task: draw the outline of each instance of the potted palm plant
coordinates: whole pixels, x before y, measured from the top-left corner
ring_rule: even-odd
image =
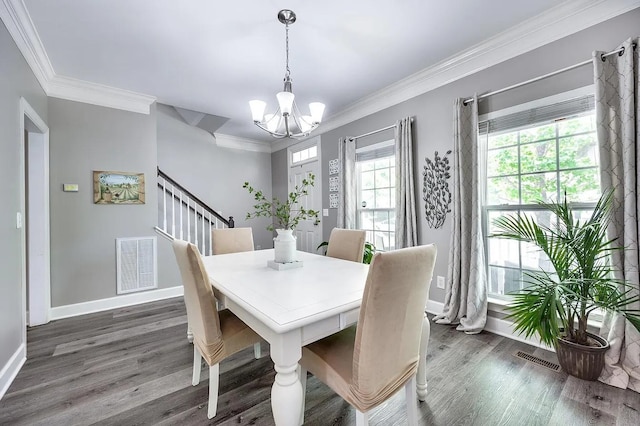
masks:
[[[364,246],[363,257],[362,263],[366,264],[370,264],[377,249],[376,249],[375,245],[365,240]],[[328,241],[324,241],[316,247],[317,251],[324,247],[323,255],[327,255],[326,254],[328,246]]]
[[[314,224],[319,224],[318,211],[301,207],[300,202],[302,197],[308,195],[308,188],[314,186],[315,175],[311,174],[307,178],[303,179],[300,185],[296,185],[293,191],[289,193],[287,199],[283,202],[274,197],[269,201],[262,191],[254,189],[248,182],[244,183],[243,188],[247,189],[249,193],[253,195],[256,203],[253,207],[255,211],[247,213],[246,219],[261,217],[271,217],[274,221],[266,228],[271,231],[275,230],[278,236],[274,239],[275,263],[289,263],[295,261],[296,241],[293,232],[301,220],[314,219]]]
[[[612,190],[602,195],[589,218],[584,221],[577,220],[575,213],[565,197],[562,203],[540,203],[542,209],[551,213],[552,219],[550,226],[537,223],[530,217],[524,214],[499,217],[492,222],[499,231],[491,236],[532,243],[547,256],[553,270],[525,271],[525,288],[514,293],[512,303],[506,308],[509,312],[508,318],[513,320],[515,331],[529,337],[537,333],[543,343],[555,347],[560,365],[568,374],[587,380],[597,380],[604,365],[604,355],[610,345],[605,339],[587,331],[589,315],[597,310],[620,313],[640,331],[639,311],[627,308],[639,298],[626,283],[612,277],[615,265],[611,265],[609,254],[615,249],[606,232],[612,213]]]

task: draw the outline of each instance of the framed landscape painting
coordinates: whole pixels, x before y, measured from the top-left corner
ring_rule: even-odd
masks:
[[[144,173],[134,173],[111,171],[93,171],[94,201],[95,204],[145,204],[145,196]]]

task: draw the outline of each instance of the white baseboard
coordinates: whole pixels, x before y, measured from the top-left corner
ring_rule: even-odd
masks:
[[[2,399],[11,384],[17,375],[26,360],[26,347],[23,342],[5,365],[0,372],[0,400]]]
[[[537,339],[531,338],[526,338],[514,332],[512,322],[504,319],[488,316],[484,330],[507,338],[529,344],[541,348],[555,352],[555,349],[545,345]],[[444,303],[428,299],[426,307],[426,312],[433,314],[438,314],[442,313],[444,307]]]
[[[494,317],[488,316],[485,330],[498,335],[544,349],[555,352],[555,349],[544,344],[538,338],[526,338],[519,334],[514,333],[512,322],[507,320],[501,319]]]
[[[444,303],[432,300],[433,299],[428,299],[426,307],[426,312],[430,313],[434,315],[437,315],[443,312],[444,304]]]
[[[50,312],[50,319],[54,320],[92,313],[113,309],[175,297],[183,296],[183,288],[180,284],[179,286],[129,294],[103,299],[62,306],[53,307]]]

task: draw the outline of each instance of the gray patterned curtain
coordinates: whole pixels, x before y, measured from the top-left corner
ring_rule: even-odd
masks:
[[[357,196],[356,191],[355,162],[356,156],[355,141],[348,138],[340,138],[338,150],[339,154],[340,180],[337,225],[339,228],[352,229],[356,228],[356,208]]]
[[[417,246],[417,222],[415,202],[415,197],[413,173],[413,158],[412,127],[411,118],[407,117],[396,122],[395,133],[395,154],[396,176],[396,192],[395,247],[400,248]]]
[[[483,184],[480,178],[482,163],[482,151],[477,137],[478,129],[477,97],[473,102],[465,106],[462,98],[455,101],[454,110],[454,146],[452,224],[445,302],[442,314],[436,316],[433,320],[440,324],[459,324],[457,330],[470,334],[480,333],[486,324],[487,312],[487,285],[481,217]]]
[[[638,295],[639,277],[639,241],[638,218],[640,182],[638,174],[640,166],[637,145],[640,140],[640,95],[638,91],[640,86],[640,64],[638,48],[634,49],[633,44],[637,46],[640,38],[626,40],[622,46],[623,52],[603,58],[603,52],[594,52],[593,60],[594,70],[597,129],[599,147],[602,190],[614,188],[614,215],[609,232],[609,238],[617,238],[616,245],[626,248],[623,252],[615,251],[612,255],[612,263],[619,268],[617,278],[625,280],[635,288],[635,295]],[[611,347],[605,357],[605,367],[599,381],[621,388],[628,388],[640,393],[640,334],[623,316],[606,314],[600,333],[609,340]],[[632,307],[640,310],[640,302]]]

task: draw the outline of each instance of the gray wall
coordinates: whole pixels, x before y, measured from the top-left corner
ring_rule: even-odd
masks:
[[[274,152],[271,157],[272,179],[272,187],[273,197],[277,198],[280,200],[285,200],[288,196],[288,173],[287,152],[287,148],[279,151]],[[325,203],[328,204],[328,199]]]
[[[247,212],[252,211],[253,197],[242,186],[245,181],[249,181],[255,188],[262,189],[269,199],[271,195],[271,154],[226,148],[217,146],[213,135],[202,129],[187,125],[172,107],[159,104],[157,112],[158,167],[216,211],[222,212],[225,217],[233,216],[237,227],[253,227],[254,244],[263,248],[273,248],[272,233],[266,230],[269,221],[265,218],[245,220]]]
[[[640,8],[630,12],[467,77],[333,130],[322,134],[323,205],[328,208],[328,161],[338,157],[337,145],[340,137],[355,136],[394,124],[398,119],[408,116],[414,116],[414,170],[419,238],[419,244],[437,243],[439,253],[434,275],[446,276],[447,270],[451,219],[450,214],[442,229],[430,229],[426,223],[422,198],[422,172],[426,156],[433,158],[435,150],[442,154],[453,148],[453,101],[459,97],[467,98],[475,93],[483,93],[509,86],[589,59],[593,50],[612,50],[625,39],[640,34]],[[588,65],[577,70],[490,98],[479,103],[480,113],[497,110],[591,84],[593,80],[592,67]],[[286,149],[272,154],[272,167],[274,178],[274,188],[280,188],[284,183],[275,181],[276,176],[286,179]],[[358,141],[358,147],[392,138],[392,130]],[[330,216],[324,219],[324,239],[327,240],[331,229],[336,226],[336,209],[330,209]],[[432,285],[429,299],[444,302],[444,291]]]
[[[153,104],[149,115],[135,113],[58,99],[49,98],[50,156],[51,252],[51,294],[53,307],[116,296],[116,259],[115,238],[120,237],[154,236],[157,214],[156,170],[156,112]],[[98,205],[93,202],[92,174],[93,170],[106,170],[145,173],[146,205]],[[62,183],[78,183],[80,188],[78,193],[62,193]],[[166,282],[160,273],[159,287],[176,286],[180,281]]]
[[[4,184],[0,186],[0,340],[0,371],[19,347],[24,331],[21,324],[23,300],[21,286],[21,232],[16,227],[16,213],[20,211],[20,153],[23,137],[20,133],[19,100],[23,96],[42,119],[47,122],[47,100],[44,92],[2,22],[0,21],[0,178]]]

